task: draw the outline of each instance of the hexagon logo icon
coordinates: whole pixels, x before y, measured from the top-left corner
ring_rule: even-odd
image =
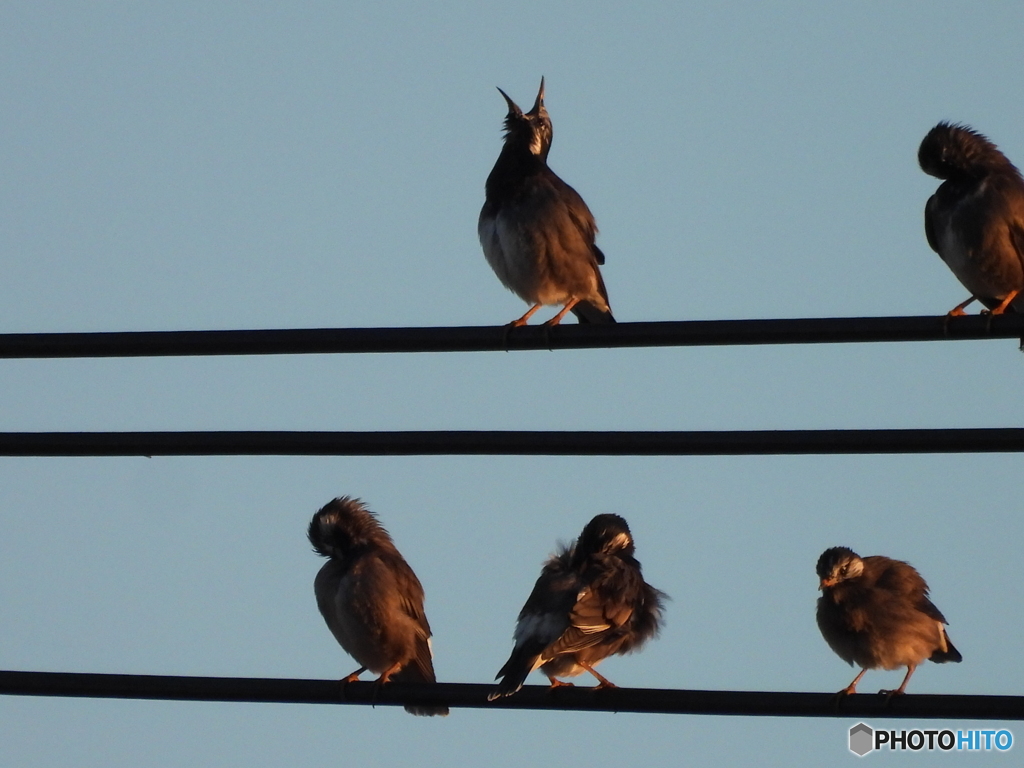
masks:
[[[861,722],[850,728],[849,733],[849,750],[861,758],[866,755],[874,749],[873,742],[873,729],[866,724]]]

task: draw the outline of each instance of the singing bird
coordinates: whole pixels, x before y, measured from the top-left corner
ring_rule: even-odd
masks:
[[[489,700],[511,695],[520,689],[529,673],[539,667],[547,676],[552,687],[572,684],[556,679],[561,676],[576,676],[587,670],[599,681],[599,688],[616,687],[594,669],[607,656],[634,652],[659,632],[666,595],[644,581],[640,564],[634,557],[634,543],[627,522],[617,514],[599,514],[588,523],[575,543],[561,549],[547,561],[519,616],[514,634],[515,647],[496,677],[500,682],[488,696]]]
[[[389,534],[360,500],[342,496],[328,503],[313,516],[308,529],[308,537],[316,552],[328,559],[315,577],[314,590],[318,607],[336,640],[362,666],[342,681],[352,682],[368,669],[379,676],[376,682],[380,686],[390,681],[425,683],[437,682],[432,662],[431,632],[423,607],[424,591],[417,577],[395,546]],[[447,715],[449,711],[445,705],[409,705],[404,708],[414,715]]]
[[[544,78],[532,109],[525,114],[503,90],[498,89],[508,104],[503,147],[485,185],[486,198],[478,222],[478,233],[486,259],[503,284],[532,307],[509,326],[522,326],[543,305],[563,305],[561,310],[544,325],[557,325],[568,311],[572,311],[581,323],[615,323],[609,306],[607,293],[599,267],[605,263],[605,256],[595,243],[597,228],[593,215],[579,194],[548,167],[547,160],[552,140],[552,124],[544,104]]]
[[[1018,170],[991,141],[968,126],[939,122],[924,138],[917,154],[923,171],[944,181],[926,203],[925,229],[928,242],[972,295],[950,311],[951,316],[962,315],[966,306],[977,299],[995,315],[1008,311],[1024,312],[1024,232],[1024,180]]]
[[[860,557],[847,547],[832,547],[820,556],[816,568],[822,594],[817,603],[817,623],[824,638],[833,651],[851,666],[855,663],[863,669],[840,694],[854,694],[859,681],[868,669],[882,668],[888,670],[906,666],[907,672],[899,689],[879,692],[888,695],[903,694],[914,670],[926,659],[940,663],[962,661],[962,655],[952,644],[945,629],[946,619],[928,597],[928,586],[917,570],[907,563],[882,556]]]

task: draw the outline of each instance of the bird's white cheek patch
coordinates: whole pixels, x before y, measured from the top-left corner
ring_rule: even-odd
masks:
[[[543,148],[543,141],[541,135],[535,132],[530,145],[530,152],[534,155],[540,155]]]
[[[630,545],[631,541],[630,537],[624,533],[619,533],[610,541],[609,549],[624,549]]]

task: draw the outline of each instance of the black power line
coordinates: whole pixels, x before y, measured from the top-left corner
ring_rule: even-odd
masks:
[[[1024,315],[1007,314],[995,317],[977,315],[949,318],[942,316],[641,322],[595,325],[530,326],[511,329],[501,326],[463,327],[311,329],[0,334],[0,358],[38,358],[355,353],[492,351],[585,348],[922,341],[1024,338]]]
[[[1024,720],[1024,696],[908,694],[890,699],[873,693],[840,697],[831,693],[751,692],[616,688],[602,690],[580,687],[549,688],[545,686],[527,686],[515,695],[489,703],[486,699],[493,685],[444,683],[432,685],[391,683],[378,687],[368,680],[342,685],[338,680],[304,680],[261,678],[229,678],[11,671],[0,671],[0,694],[14,695],[233,702],[376,705],[445,704],[451,707],[499,709],[563,710],[645,713],[827,717],[871,717],[992,720]]]
[[[218,455],[341,455],[383,456],[396,455],[578,455],[609,456],[862,454],[1024,452],[1024,428],[966,428],[962,429],[899,429],[736,431],[389,431],[373,432],[231,431],[137,432],[0,432],[0,456],[143,456]]]

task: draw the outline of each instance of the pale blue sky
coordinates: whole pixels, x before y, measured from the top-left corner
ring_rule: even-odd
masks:
[[[931,1],[898,3],[526,4],[511,6],[382,2],[361,9],[330,3],[3,3],[0,14],[0,332],[505,324],[526,309],[489,271],[475,237],[484,181],[499,150],[505,105],[495,85],[528,106],[543,74],[555,135],[549,162],[588,202],[600,225],[610,302],[619,321],[942,314],[967,295],[923,239],[922,206],[937,182],[916,168],[917,143],[937,120],[966,121],[1024,163],[1020,38],[1024,4]],[[311,581],[320,564],[303,537],[311,514],[334,495],[359,495],[377,512],[424,583],[441,680],[489,682],[510,651],[513,622],[547,554],[599,511],[629,519],[648,580],[671,595],[664,634],[641,654],[607,661],[601,671],[624,687],[838,691],[855,673],[828,650],[814,623],[817,555],[833,544],[910,560],[929,581],[965,662],[919,669],[911,692],[1017,694],[1022,690],[1019,455],[643,458],[145,458],[0,459],[0,669],[333,678],[353,669],[316,612]],[[363,429],[698,429],[1024,426],[1024,359],[1012,341],[916,344],[399,355],[0,361],[0,430]],[[0,763],[6,766],[495,765],[561,760],[591,766],[753,763],[807,767],[845,758],[846,721],[454,710],[447,720],[414,718],[395,708],[133,702],[0,697]],[[898,685],[900,673],[869,672],[862,690]]]

